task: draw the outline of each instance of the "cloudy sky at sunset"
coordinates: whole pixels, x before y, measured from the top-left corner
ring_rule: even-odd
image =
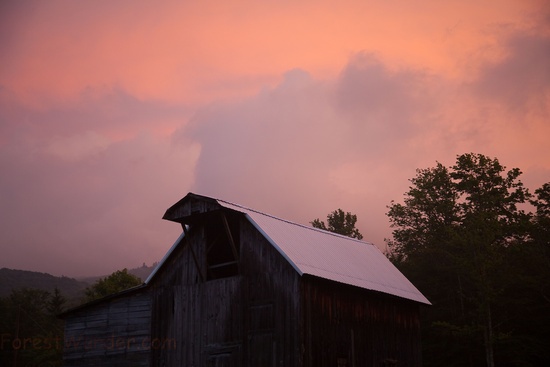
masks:
[[[181,226],[161,219],[166,209],[190,191],[231,201],[303,224],[339,208],[358,214],[358,226],[365,239],[383,248],[391,232],[385,212],[391,200],[401,201],[417,168],[433,167],[437,161],[452,166],[457,155],[473,152],[495,157],[508,168],[519,167],[524,173],[521,179],[532,192],[550,179],[550,2],[525,0],[312,1],[5,1],[0,5],[0,266],[71,276],[99,275],[160,260],[179,234]]]

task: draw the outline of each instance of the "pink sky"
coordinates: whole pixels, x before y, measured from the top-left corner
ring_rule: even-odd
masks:
[[[160,260],[179,234],[180,226],[160,219],[166,209],[190,191],[228,200],[303,224],[339,208],[356,213],[363,237],[383,249],[391,232],[385,212],[391,200],[401,201],[417,168],[453,164],[457,155],[473,151],[498,158],[507,168],[520,167],[523,181],[532,192],[550,179],[550,8],[547,1],[451,1],[421,0],[413,2],[375,1],[160,1],[12,1],[0,4],[0,266],[75,276],[103,274]]]

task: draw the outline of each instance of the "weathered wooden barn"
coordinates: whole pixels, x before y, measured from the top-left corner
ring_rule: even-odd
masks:
[[[430,303],[387,259],[374,245],[328,232],[297,224],[231,203],[190,193],[166,211],[164,219],[180,223],[184,231],[143,285],[78,307],[65,313],[65,335],[64,362],[66,366],[210,366],[291,367],[386,366],[421,366],[419,307]]]

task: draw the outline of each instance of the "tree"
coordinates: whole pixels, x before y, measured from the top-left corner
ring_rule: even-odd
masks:
[[[95,284],[90,287],[87,287],[85,291],[87,301],[89,301],[104,297],[141,284],[141,279],[129,273],[125,267],[123,270],[116,271],[106,278],[100,278]]]
[[[534,220],[535,228],[534,239],[537,241],[546,245],[546,247],[550,247],[550,182],[544,184],[540,189],[535,190],[536,198],[530,202],[536,207],[536,212]]]
[[[0,298],[0,329],[2,333],[2,347],[0,351],[0,365],[49,366],[58,366],[62,365],[63,337],[63,321],[57,318],[56,314],[64,302],[64,298],[57,289],[55,296],[44,290],[22,288],[12,291],[8,297]]]
[[[317,218],[310,223],[313,227],[325,230],[361,240],[363,236],[355,226],[357,220],[357,216],[348,212],[344,213],[343,209],[338,209],[334,211],[327,215],[327,220],[328,226],[322,221]]]
[[[516,168],[506,171],[499,161],[480,154],[469,153],[457,157],[456,165],[448,168],[439,163],[433,168],[417,170],[417,176],[409,181],[413,184],[405,195],[404,204],[392,202],[387,213],[392,227],[393,239],[388,241],[389,257],[428,297],[436,307],[429,315],[428,344],[429,348],[441,348],[443,360],[433,361],[433,365],[450,364],[450,359],[457,365],[479,365],[484,359],[486,365],[491,367],[495,365],[494,346],[505,334],[501,323],[496,331],[494,319],[494,308],[502,299],[507,248],[526,241],[531,216],[518,209],[518,205],[527,202],[531,195],[518,178],[522,172]],[[448,341],[452,347],[441,346]]]
[[[387,213],[394,229],[393,238],[388,244],[391,250],[390,257],[395,263],[399,263],[409,257],[422,256],[429,252],[439,249],[430,246],[434,242],[450,236],[455,224],[459,219],[457,203],[459,197],[449,174],[449,169],[438,163],[435,168],[423,169],[418,169],[416,177],[410,180],[412,184],[409,191],[405,196],[404,205],[392,202]]]
[[[535,190],[536,198],[530,201],[536,210],[529,225],[529,235],[521,244],[505,247],[503,269],[507,270],[501,273],[502,294],[495,309],[495,319],[501,324],[505,325],[509,333],[506,339],[501,340],[500,354],[504,360],[514,361],[514,365],[537,366],[550,364],[550,352],[547,347],[550,343],[550,336],[547,331],[550,326],[550,210],[550,183],[546,183],[540,188]]]
[[[59,289],[60,288],[55,287],[50,299],[47,305],[47,309],[49,313],[53,316],[55,316],[63,312],[67,300],[61,293]]]

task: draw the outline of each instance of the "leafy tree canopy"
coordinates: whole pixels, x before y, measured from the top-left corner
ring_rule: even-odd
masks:
[[[345,212],[341,209],[338,209],[327,215],[327,221],[328,225],[325,225],[324,221],[319,220],[318,218],[309,223],[314,227],[325,230],[361,240],[363,236],[355,226],[357,220],[357,216],[349,212]]]
[[[126,268],[115,272],[108,277],[99,279],[95,284],[90,287],[86,288],[85,295],[86,293],[86,300],[89,301],[107,296],[138,285],[142,283],[141,279],[129,273]]]
[[[505,365],[510,359],[521,365],[537,365],[549,363],[550,355],[544,347],[550,340],[541,334],[537,325],[550,322],[550,280],[550,245],[548,228],[550,215],[550,183],[535,191],[535,200],[520,180],[521,172],[518,168],[508,170],[496,159],[480,154],[469,153],[458,156],[455,164],[449,167],[437,163],[435,167],[417,170],[402,203],[391,202],[387,212],[392,228],[392,240],[387,240],[389,249],[388,257],[431,301],[433,306],[424,312],[423,341],[426,366],[451,365]],[[524,211],[528,202],[535,206],[536,214]]]
[[[448,168],[439,163],[433,168],[419,169],[415,178],[411,179],[412,186],[405,195],[404,204],[392,202],[387,213],[393,229],[393,239],[388,242],[394,260],[399,261],[406,257],[427,251],[439,250],[443,246],[434,244],[448,243],[452,240],[466,242],[488,248],[492,245],[505,245],[518,236],[525,234],[526,228],[520,227],[528,222],[529,216],[516,206],[525,203],[531,196],[518,178],[522,172],[516,168],[505,172],[505,167],[501,165],[497,159],[492,159],[480,154],[469,153],[458,157],[456,165]]]
[[[546,183],[540,188],[536,190],[535,189],[536,199],[532,200],[532,204],[536,207],[537,211],[537,217],[541,219],[543,218],[550,219],[550,183]]]

